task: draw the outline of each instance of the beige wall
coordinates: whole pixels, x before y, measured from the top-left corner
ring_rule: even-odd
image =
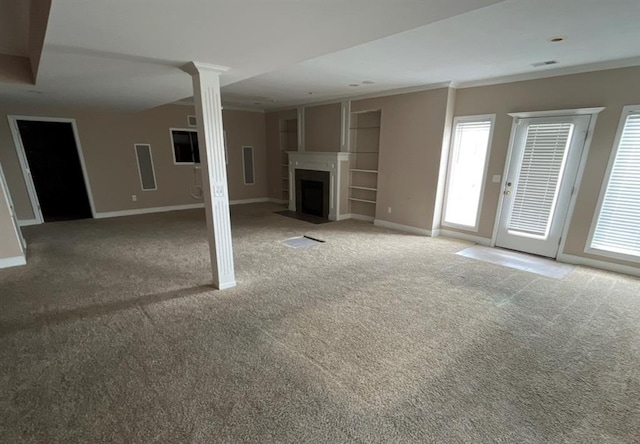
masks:
[[[297,119],[297,109],[287,110],[267,113],[265,117],[266,123],[267,170],[268,180],[268,194],[270,198],[282,200],[282,158],[280,148],[280,119]],[[297,147],[291,150],[297,150]]]
[[[23,255],[19,240],[10,211],[8,202],[5,196],[2,180],[0,178],[0,259],[15,258]]]
[[[230,110],[223,110],[223,123],[226,133],[229,162],[227,168],[230,200],[238,200],[264,198],[268,196],[267,156],[265,114],[260,112],[253,112]],[[254,150],[254,169],[255,185],[244,185],[242,146],[252,146]]]
[[[201,183],[199,169],[194,176],[194,167],[190,165],[174,165],[169,128],[188,128],[186,116],[195,114],[193,108],[187,106],[167,105],[137,113],[110,113],[72,109],[36,109],[25,107],[0,108],[0,160],[5,166],[5,173],[19,220],[34,218],[6,116],[7,115],[74,118],[76,122],[93,197],[97,213],[202,203],[190,197],[189,190],[194,184],[194,177]],[[225,111],[223,115],[229,153],[228,176],[230,187],[229,192],[231,200],[266,197],[267,193],[265,130],[264,114],[240,111]],[[135,143],[147,143],[151,145],[158,189],[154,191],[142,191],[133,147]],[[241,145],[254,145],[256,185],[243,185]],[[136,202],[131,201],[134,194],[138,197]]]
[[[441,151],[447,113],[448,88],[355,101],[351,105],[351,112],[358,112],[372,110],[381,110],[381,119],[376,214],[376,219],[424,229],[431,230],[434,216],[434,205],[436,200]],[[387,212],[391,206],[391,213]]]
[[[304,137],[305,151],[340,152],[341,126],[341,103],[332,104],[306,107],[304,120],[305,130]]]
[[[604,258],[585,254],[584,250],[599,194],[613,145],[623,106],[640,103],[640,68],[636,67],[535,80],[491,86],[461,89],[457,92],[455,116],[496,113],[496,123],[491,150],[479,230],[477,236],[492,238],[500,191],[500,184],[491,183],[491,176],[497,174],[502,175],[507,154],[512,123],[512,118],[506,113],[526,111],[538,111],[606,106],[598,118],[581,186],[578,193],[574,215],[571,222],[565,250],[567,254],[586,256],[604,260]]]

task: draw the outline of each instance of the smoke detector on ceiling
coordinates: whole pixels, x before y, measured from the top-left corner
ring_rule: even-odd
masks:
[[[568,38],[567,37],[562,35],[557,35],[559,36],[555,36],[548,39],[549,42],[554,43],[559,43],[564,41]]]
[[[540,62],[534,63],[531,65],[534,67],[540,67],[545,66],[554,65],[558,63],[559,62],[555,60],[551,60],[549,61]]]

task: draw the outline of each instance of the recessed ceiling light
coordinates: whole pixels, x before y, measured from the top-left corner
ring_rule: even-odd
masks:
[[[352,83],[347,86],[352,87],[358,87],[359,85],[360,84]]]
[[[550,37],[549,42],[556,43],[562,42],[566,40],[568,38],[565,36],[555,36],[551,38]]]
[[[374,84],[375,82],[371,80],[365,80],[361,83],[369,85],[371,84]]]

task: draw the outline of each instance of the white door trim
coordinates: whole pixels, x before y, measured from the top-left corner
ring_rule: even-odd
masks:
[[[3,195],[6,201],[13,224],[16,236],[16,238],[20,240],[21,253],[24,254],[26,247],[26,241],[22,234],[20,226],[18,222],[17,217],[11,196],[9,192],[8,185],[1,164],[0,165],[0,191]]]
[[[39,224],[44,222],[37,195],[30,172],[26,155],[17,124],[18,120],[49,122],[70,123],[74,137],[77,151],[79,158],[91,211],[93,219],[96,217],[96,213],[91,186],[82,149],[75,119],[69,118],[43,117],[31,116],[7,115],[9,124],[25,182],[30,199],[35,218]]]
[[[502,180],[500,187],[500,193],[491,242],[491,246],[495,248],[497,240],[499,225],[504,202],[504,194],[502,191],[509,171],[517,129],[520,120],[526,118],[591,115],[587,136],[584,143],[579,165],[569,203],[567,214],[564,220],[561,241],[557,253],[557,257],[563,255],[570,225],[577,200],[577,198],[591,145],[598,115],[607,107],[592,107],[588,108],[543,111],[521,112],[509,113],[513,120],[507,154],[503,171]]]

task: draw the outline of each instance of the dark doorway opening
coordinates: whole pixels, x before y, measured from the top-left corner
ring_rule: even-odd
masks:
[[[42,214],[45,222],[90,218],[92,214],[88,194],[72,126],[70,122],[58,122],[23,120],[17,120],[17,124]]]

